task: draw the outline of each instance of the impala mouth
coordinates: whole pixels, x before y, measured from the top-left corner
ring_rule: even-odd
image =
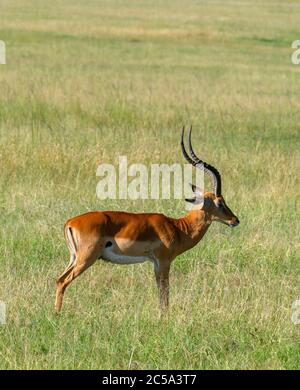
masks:
[[[240,222],[238,221],[234,222],[219,220],[216,221],[226,225],[227,226],[231,227],[232,228],[233,228],[239,225]]]
[[[227,226],[231,227],[232,228],[238,226],[240,222],[238,219],[233,222],[229,220],[225,221],[220,219],[215,219],[215,221],[226,225]]]
[[[239,221],[236,222],[230,223],[227,224],[227,225],[232,228],[233,228],[239,225]]]

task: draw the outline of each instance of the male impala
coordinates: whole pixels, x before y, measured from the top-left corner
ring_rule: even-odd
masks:
[[[193,209],[184,217],[177,219],[154,213],[144,213],[140,214],[112,211],[99,211],[89,212],[71,219],[65,224],[65,237],[70,253],[70,262],[64,273],[57,279],[57,286],[55,308],[58,313],[61,309],[64,291],[69,284],[84,271],[99,259],[118,264],[131,264],[144,262],[148,260],[153,262],[157,285],[160,293],[160,302],[162,309],[168,308],[169,284],[169,272],[172,261],[179,255],[195,246],[202,238],[213,221],[218,221],[232,227],[237,226],[239,221],[226,204],[221,194],[221,177],[217,169],[198,158],[194,153],[191,142],[191,128],[189,134],[189,143],[190,157],[185,148],[183,127],[181,141],[181,147],[185,159],[194,166],[210,175],[213,182],[213,192],[207,192],[201,194],[198,187],[192,186],[194,193],[194,198],[185,200],[194,203]]]

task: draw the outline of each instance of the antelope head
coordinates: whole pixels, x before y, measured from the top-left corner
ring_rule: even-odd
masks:
[[[213,186],[213,192],[208,192],[202,193],[198,186],[192,185],[192,189],[194,193],[194,197],[190,199],[185,200],[192,203],[195,205],[194,209],[199,208],[199,204],[202,204],[201,209],[210,217],[211,221],[217,221],[226,224],[227,226],[234,227],[238,225],[239,221],[227,205],[221,193],[221,176],[216,168],[198,158],[193,149],[191,139],[192,127],[190,128],[188,138],[188,143],[190,155],[186,151],[184,143],[184,126],[182,130],[181,145],[182,153],[187,161],[198,169],[202,170],[209,175],[212,180]]]

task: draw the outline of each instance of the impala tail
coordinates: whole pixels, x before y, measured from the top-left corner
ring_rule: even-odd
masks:
[[[75,263],[76,259],[76,254],[77,250],[74,238],[74,234],[72,229],[67,223],[64,230],[66,243],[68,247],[70,254],[70,262],[68,266],[69,267]]]

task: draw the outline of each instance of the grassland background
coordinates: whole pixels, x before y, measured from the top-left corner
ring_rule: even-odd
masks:
[[[300,367],[299,325],[291,323],[291,305],[300,295],[299,273],[299,211],[297,207],[299,180],[300,66],[291,65],[291,42],[300,38],[299,23],[300,3],[295,1],[149,1],[145,0],[133,1],[40,1],[0,0],[0,37],[7,45],[7,64],[0,66],[0,299],[7,303],[7,324],[0,327],[0,369],[123,369],[127,368],[148,369],[212,369],[295,369]],[[130,163],[183,162],[179,146],[179,130],[183,123],[195,125],[194,142],[202,156],[218,167],[222,174],[224,197],[242,222],[234,231],[215,223],[197,247],[177,259],[171,271],[171,305],[169,319],[160,320],[152,264],[121,267],[98,262],[67,289],[62,315],[58,318],[53,311],[56,278],[68,263],[68,253],[63,238],[63,223],[71,216],[94,209],[109,209],[135,211],[156,211],[178,217],[184,214],[184,202],[179,200],[163,201],[100,201],[96,196],[96,167],[103,162],[117,163],[119,154],[127,155]]]

